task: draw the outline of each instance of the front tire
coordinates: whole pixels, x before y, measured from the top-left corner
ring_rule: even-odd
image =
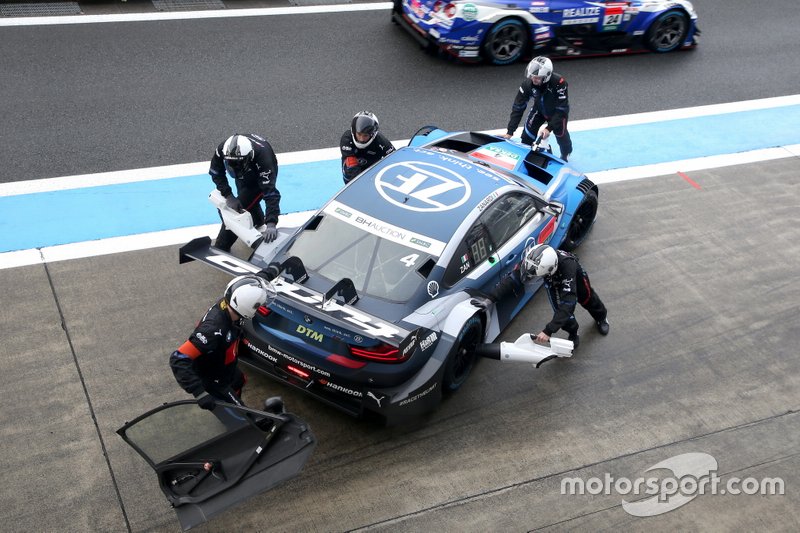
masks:
[[[452,393],[458,390],[466,381],[476,361],[476,349],[482,339],[482,324],[480,318],[476,315],[465,322],[457,337],[455,345],[446,362],[442,384],[443,393]]]
[[[487,34],[482,47],[485,60],[496,65],[504,65],[513,63],[520,59],[527,49],[530,29],[520,19],[504,19],[492,26]]]
[[[671,10],[664,13],[655,20],[648,30],[645,37],[645,45],[651,50],[658,53],[664,53],[672,51],[680,47],[683,43],[689,31],[689,20],[687,15],[683,11],[677,10]]]
[[[587,236],[593,225],[596,217],[598,205],[598,199],[597,194],[593,189],[589,189],[585,194],[574,215],[567,230],[567,234],[560,248],[565,251],[571,252],[579,246]]]

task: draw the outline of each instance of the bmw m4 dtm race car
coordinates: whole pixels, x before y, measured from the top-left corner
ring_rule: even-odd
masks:
[[[697,15],[689,0],[524,0],[520,1],[462,0],[395,0],[391,19],[406,29],[425,47],[431,50],[441,50],[464,61],[484,60],[498,65],[512,63],[523,57],[544,54],[554,57],[619,54],[645,51],[668,52],[676,49],[694,47],[698,41]]]
[[[484,306],[474,302],[489,293],[517,267],[525,247],[537,242],[571,250],[578,246],[590,231],[597,212],[598,189],[591,181],[554,155],[488,134],[473,132],[449,133],[431,126],[416,133],[407,147],[397,150],[356,177],[298,228],[281,228],[277,241],[258,244],[248,262],[213,248],[208,237],[194,240],[181,248],[181,262],[200,260],[233,275],[262,272],[271,278],[279,297],[244,326],[245,336],[239,348],[240,361],[351,415],[380,419],[390,424],[431,411],[440,403],[443,394],[459,390],[473,369],[478,345],[493,342],[542,285],[538,280],[497,301],[483,298]]]

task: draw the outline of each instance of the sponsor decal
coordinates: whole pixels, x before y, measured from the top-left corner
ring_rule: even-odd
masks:
[[[437,384],[435,381],[429,388],[421,392],[402,401],[397,405],[403,406],[418,400],[423,397],[427,395],[431,392],[436,388]]]
[[[390,203],[404,209],[420,212],[437,212],[455,209],[466,202],[471,194],[471,187],[468,180],[453,170],[440,165],[424,162],[403,161],[383,167],[375,178],[375,186],[381,196]],[[473,168],[471,164],[441,155],[441,159],[469,169]]]
[[[538,7],[532,6],[527,10],[531,13],[548,13],[550,8],[546,7]]]
[[[312,330],[312,329],[302,325],[298,325],[295,332],[301,335],[305,335],[305,337],[320,343],[324,340],[324,336],[322,334]]]
[[[478,57],[478,50],[461,50],[459,53],[459,57]]]
[[[472,21],[477,19],[478,13],[478,9],[476,5],[471,3],[463,4],[462,11],[462,18],[466,21]]]
[[[318,380],[319,383],[327,388],[359,398],[363,398],[363,393],[359,391],[348,388],[326,380]]]
[[[435,298],[438,296],[439,290],[439,286],[438,282],[434,281],[430,281],[427,286],[427,291],[428,293],[431,298]]]
[[[331,202],[324,212],[357,227],[391,241],[422,251],[428,252],[437,256],[443,251],[445,243],[388,223],[357,210],[348,208],[349,218],[341,217],[338,210],[343,204],[337,202]]]
[[[197,332],[195,335],[196,338],[200,340],[204,345],[208,343],[207,339],[201,332]]]
[[[581,7],[579,8],[568,8],[563,10],[563,16],[566,18],[580,17],[599,16],[601,7]]]
[[[500,194],[496,191],[491,193],[478,204],[477,209],[480,213],[493,202]]]
[[[471,153],[470,155],[508,169],[513,169],[519,161],[520,156],[516,153],[497,146],[487,146]]]
[[[418,328],[402,341],[398,347],[401,357],[405,358],[412,354],[416,349],[418,344],[418,340],[420,336],[421,328]]]
[[[425,248],[430,248],[431,244],[430,242],[424,241],[413,236],[410,240],[411,243],[416,244]]]
[[[311,317],[307,315],[305,315],[304,318],[304,322],[308,324],[311,324],[313,321]]]
[[[257,346],[252,343],[246,338],[244,338],[244,343],[251,351],[273,363],[278,363],[278,359],[274,356],[266,352]]]
[[[436,332],[432,331],[430,334],[420,341],[420,348],[422,352],[427,351],[430,347],[434,345],[438,339],[438,336]]]
[[[371,391],[367,391],[367,397],[371,398],[377,403],[378,407],[382,407],[381,403],[384,398],[385,400],[386,396],[384,395],[380,395],[376,394]]]
[[[363,341],[363,337],[359,335],[355,335],[353,338],[354,341],[358,343],[364,342]]]
[[[562,25],[575,25],[590,24],[594,24],[599,22],[599,16],[594,18],[590,18],[570,19],[566,19],[562,21]]]
[[[353,215],[350,212],[340,207],[336,207],[335,210],[336,213],[341,215],[347,218],[349,218]]]
[[[315,366],[298,359],[288,354],[281,352],[274,348],[270,345],[266,346],[270,351],[279,353],[283,358],[294,364],[316,373],[322,375],[326,377],[330,377],[330,373],[316,367]]]

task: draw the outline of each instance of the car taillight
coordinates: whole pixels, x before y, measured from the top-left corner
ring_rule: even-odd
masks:
[[[452,18],[455,16],[456,12],[456,5],[453,3],[448,3],[444,8],[444,13],[448,18]]]
[[[355,357],[386,363],[399,363],[405,361],[408,357],[401,356],[399,348],[383,343],[376,346],[366,348],[358,346],[350,345],[351,354]]]
[[[307,379],[310,377],[310,373],[307,372],[296,367],[292,365],[287,365],[286,369],[293,374],[303,379]]]
[[[261,306],[257,309],[256,313],[260,315],[265,317],[269,315],[271,312],[271,310],[265,306]]]

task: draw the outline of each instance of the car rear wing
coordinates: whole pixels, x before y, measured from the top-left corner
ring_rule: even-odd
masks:
[[[196,260],[207,264],[232,276],[237,276],[250,273],[257,273],[262,270],[260,267],[211,246],[211,238],[204,236],[191,241],[179,249],[179,263],[182,264]]]
[[[309,278],[299,258],[291,257],[282,263],[273,263],[264,268],[212,247],[210,237],[201,237],[191,241],[179,249],[179,260],[180,264],[198,260],[232,276],[248,274],[261,274],[271,279],[279,295],[287,299],[299,311],[317,319],[327,322],[341,330],[357,332],[358,336],[375,338],[396,346],[411,332],[397,324],[389,323],[353,306],[358,300],[358,296],[352,281],[347,278],[343,278],[324,294],[313,290],[302,284]],[[292,278],[292,282],[278,275],[284,271]]]

